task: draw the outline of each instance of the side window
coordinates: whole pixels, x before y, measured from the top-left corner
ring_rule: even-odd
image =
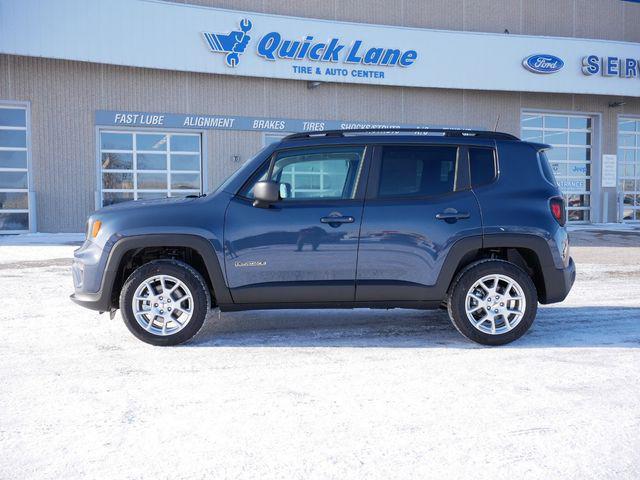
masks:
[[[478,186],[490,183],[495,179],[497,172],[494,151],[495,150],[487,148],[469,148],[469,154],[471,178],[471,182],[472,186]]]
[[[280,183],[280,196],[283,201],[300,200],[331,199],[351,199],[355,197],[357,183],[363,160],[364,152],[364,147],[348,147],[340,147],[293,149],[281,151],[276,154],[272,169],[271,180]],[[263,166],[262,171],[258,171],[242,195],[252,199],[253,186],[256,182],[266,180],[268,176],[268,169]]]
[[[382,154],[382,159],[378,197],[431,196],[449,193],[455,191],[455,183],[457,159],[457,147],[443,146],[384,146]]]

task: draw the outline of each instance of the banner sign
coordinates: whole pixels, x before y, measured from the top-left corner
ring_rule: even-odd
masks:
[[[588,192],[586,183],[586,179],[558,179],[557,182],[559,187],[562,192],[566,194],[584,193]]]
[[[550,92],[640,97],[640,44],[618,41],[438,30],[353,23],[246,12],[148,0],[0,0],[0,53],[170,70],[295,80],[456,89]]]
[[[307,119],[273,118],[224,115],[209,115],[141,112],[113,111],[98,110],[95,115],[95,122],[97,126],[149,127],[179,129],[214,130],[233,130],[283,132],[287,133],[338,129],[345,130],[372,128],[396,129],[401,128],[414,128],[427,130],[431,128],[452,128],[445,125],[386,123],[359,121],[348,121]]]
[[[615,188],[617,185],[617,155],[613,154],[603,154],[602,157],[602,169],[601,186],[604,188]]]

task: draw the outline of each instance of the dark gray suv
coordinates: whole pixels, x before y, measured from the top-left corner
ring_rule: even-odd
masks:
[[[293,134],[259,152],[215,191],[204,196],[124,203],[102,209],[89,217],[86,242],[75,253],[73,272],[75,291],[71,298],[81,306],[114,313],[119,307],[128,329],[141,340],[156,345],[174,345],[190,339],[201,327],[210,309],[233,310],[287,308],[447,308],[454,326],[468,339],[487,345],[505,344],[522,336],[533,323],[538,303],[562,302],[574,282],[575,272],[565,225],[565,205],[544,153],[549,146],[521,141],[510,134],[469,130],[437,129],[404,131],[350,130]]]

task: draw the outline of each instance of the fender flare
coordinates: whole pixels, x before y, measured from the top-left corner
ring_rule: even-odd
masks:
[[[531,233],[515,233],[505,232],[464,238],[458,241],[453,245],[444,262],[443,267],[438,277],[433,297],[437,298],[445,295],[461,265],[466,264],[465,257],[472,256],[481,249],[498,248],[514,248],[528,249],[536,255],[540,269],[540,278],[543,289],[539,294],[541,303],[552,303],[563,300],[574,280],[565,278],[570,272],[566,274],[564,266],[558,267],[553,255],[552,245],[543,236]]]
[[[155,233],[124,237],[116,241],[110,250],[103,275],[100,291],[100,296],[105,301],[111,302],[113,286],[116,280],[121,263],[126,253],[137,249],[151,247],[183,247],[193,249],[202,257],[213,292],[216,304],[232,302],[214,246],[211,241],[201,236],[190,234],[170,234]]]
[[[483,248],[520,248],[530,250],[535,254],[540,268],[538,288],[539,302],[543,304],[555,303],[564,300],[569,292],[575,280],[575,265],[570,258],[566,266],[560,255],[560,250],[555,244],[554,239],[532,233],[496,233],[494,234],[485,234],[483,242]]]
[[[483,240],[483,248],[524,248],[532,251],[535,253],[542,268],[561,268],[554,259],[552,252],[552,246],[549,244],[554,240],[547,240],[541,235],[525,233],[494,233],[490,234],[485,234]]]

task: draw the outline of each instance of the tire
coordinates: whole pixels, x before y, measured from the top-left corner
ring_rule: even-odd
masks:
[[[192,338],[201,329],[210,307],[211,301],[208,287],[200,274],[188,264],[175,260],[157,260],[145,264],[135,270],[127,279],[121,291],[119,302],[124,323],[132,334],[145,343],[158,346],[169,346],[181,344]]]
[[[466,267],[456,277],[451,287],[448,304],[449,317],[457,330],[468,339],[483,345],[503,345],[518,339],[528,331],[536,316],[538,299],[535,286],[531,278],[524,270],[512,263],[501,260],[484,260]],[[470,310],[469,316],[466,309]]]

